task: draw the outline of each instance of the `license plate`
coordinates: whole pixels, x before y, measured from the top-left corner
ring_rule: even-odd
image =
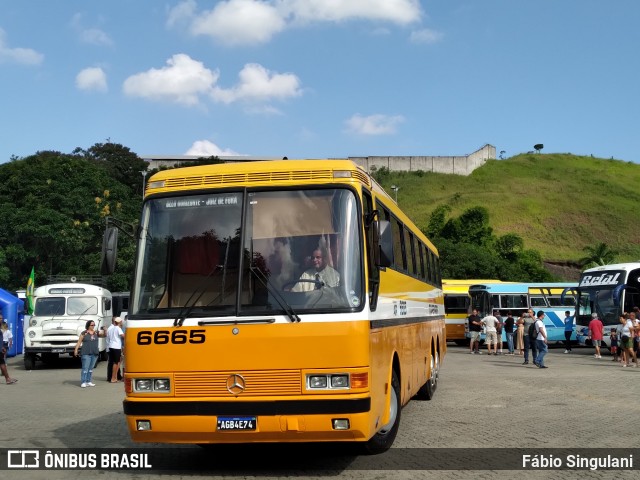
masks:
[[[256,417],[254,416],[252,417],[218,417],[217,422],[217,431],[252,431],[256,430],[257,422]]]
[[[51,352],[54,353],[64,353],[65,350],[62,348],[58,348],[56,349],[52,349]]]

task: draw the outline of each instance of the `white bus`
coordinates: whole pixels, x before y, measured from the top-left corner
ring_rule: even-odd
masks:
[[[578,301],[576,307],[576,321],[577,339],[580,344],[587,345],[592,344],[588,338],[588,327],[592,313],[597,313],[604,325],[603,343],[610,348],[610,331],[615,330],[619,322],[619,317],[626,312],[631,312],[633,307],[640,306],[640,262],[607,265],[591,268],[584,271],[581,276],[578,288]]]
[[[26,370],[32,370],[36,364],[36,360],[50,362],[58,358],[60,354],[67,354],[72,356],[80,334],[85,328],[86,322],[90,320],[95,321],[96,329],[107,328],[111,324],[112,316],[112,295],[108,290],[94,285],[77,283],[59,283],[36,288],[34,292],[34,312],[25,331],[24,362]],[[105,337],[99,337],[100,360],[106,359],[106,341]]]

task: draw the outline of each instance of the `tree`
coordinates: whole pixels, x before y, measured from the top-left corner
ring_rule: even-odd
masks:
[[[596,266],[607,265],[615,262],[618,252],[612,249],[604,242],[601,242],[592,246],[588,246],[583,249],[587,254],[578,261],[583,268],[588,268]]]
[[[84,155],[89,161],[93,161],[101,164],[112,177],[119,182],[127,186],[132,192],[142,196],[142,184],[143,180],[141,172],[146,172],[148,167],[148,163],[140,158],[127,147],[107,141],[106,143],[97,143],[88,149],[84,150],[77,148],[74,153]]]
[[[498,238],[495,242],[495,248],[498,255],[505,260],[516,261],[520,252],[524,249],[524,241],[519,235],[509,233],[511,234],[506,234]]]
[[[439,250],[441,270],[443,278],[494,278],[506,281],[555,281],[554,276],[544,268],[541,255],[536,250],[524,250],[524,240],[516,234],[506,234],[500,237],[495,236],[491,227],[488,211],[482,207],[472,207],[463,212],[459,217],[446,219],[446,214],[451,210],[447,205],[440,205],[432,212],[426,233],[432,240]]]
[[[106,216],[113,215],[132,220],[137,219],[139,212],[139,203],[132,202],[129,188],[110,176],[103,167],[77,154],[63,154],[59,152],[47,151],[0,165],[0,211],[4,227],[0,232],[0,243],[3,247],[0,259],[0,276],[7,268],[10,273],[2,287],[14,290],[25,287],[31,268],[35,267],[37,282],[42,284],[48,275],[96,275],[100,271],[99,264]]]

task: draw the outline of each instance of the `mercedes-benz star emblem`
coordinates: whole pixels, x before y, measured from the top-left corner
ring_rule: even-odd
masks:
[[[238,395],[245,390],[245,379],[241,375],[237,374],[233,374],[228,377],[226,383],[227,390],[234,395]]]

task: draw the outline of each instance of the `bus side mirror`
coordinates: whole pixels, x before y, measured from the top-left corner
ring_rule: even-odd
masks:
[[[390,267],[393,263],[393,240],[390,222],[385,220],[378,220],[378,225],[376,229],[378,237],[379,253],[378,263],[377,266],[382,267]]]
[[[117,227],[107,227],[104,234],[103,239],[101,259],[101,275],[111,275],[115,270],[117,254],[118,231]]]

